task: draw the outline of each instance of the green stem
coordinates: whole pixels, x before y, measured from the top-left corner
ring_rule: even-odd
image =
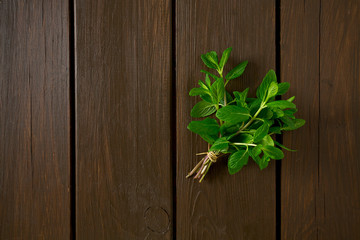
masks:
[[[258,146],[256,144],[244,143],[233,143],[230,145],[234,145],[247,146]]]
[[[261,111],[261,110],[265,108],[265,107],[264,103],[261,103],[260,107],[256,113],[254,115],[245,126],[240,129],[239,132],[245,129],[249,126],[251,125],[251,124],[256,118]]]
[[[261,111],[263,109],[267,106],[262,102],[258,110],[245,126],[241,127],[238,132],[237,132],[231,136],[231,138],[234,137],[243,132],[246,132],[242,130],[244,130],[251,125],[251,124],[256,118]]]

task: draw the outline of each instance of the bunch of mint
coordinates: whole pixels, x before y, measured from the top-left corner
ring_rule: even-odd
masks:
[[[293,102],[295,97],[292,97],[286,100],[276,100],[276,96],[283,95],[288,91],[290,84],[286,82],[278,83],[275,72],[271,70],[267,73],[256,92],[256,98],[248,97],[249,87],[241,92],[236,91],[229,93],[226,89],[227,84],[232,80],[240,77],[243,73],[248,63],[247,61],[242,62],[224,76],[223,69],[230,55],[232,48],[228,48],[223,53],[219,63],[217,52],[212,51],[202,55],[201,59],[208,68],[216,70],[217,75],[204,70],[200,71],[205,74],[205,82],[199,81],[199,87],[191,89],[189,96],[200,96],[201,100],[193,108],[191,112],[191,116],[197,118],[206,118],[199,121],[193,121],[188,125],[188,129],[203,138],[209,144],[209,148],[202,159],[189,174],[187,178],[196,173],[194,179],[200,179],[200,183],[208,171],[212,163],[216,162],[217,158],[226,154],[230,154],[228,160],[228,170],[230,174],[235,174],[247,164],[250,156],[256,162],[261,169],[266,168],[271,159],[280,159],[284,158],[283,151],[275,146],[276,145],[284,149],[292,151],[274,140],[271,136],[275,134],[280,134],[284,131],[294,130],[304,125],[305,121],[302,119],[297,119],[294,115],[297,111],[296,106]]]

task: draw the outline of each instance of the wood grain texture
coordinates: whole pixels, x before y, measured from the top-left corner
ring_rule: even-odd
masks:
[[[46,0],[42,1],[20,1],[1,0],[0,5],[0,157],[0,239],[70,239],[70,165],[69,64],[69,25],[68,18],[69,14],[67,1]]]
[[[283,136],[283,141],[284,145],[299,151],[296,152],[289,152],[285,151],[285,157],[282,162],[281,179],[281,239],[317,239],[318,223],[316,213],[321,206],[318,196],[318,146],[319,138],[318,134],[319,120],[319,25],[320,1],[309,1],[281,0],[281,26],[280,30],[281,34],[280,44],[281,54],[281,81],[289,82],[291,85],[289,92],[282,98],[286,99],[292,96],[296,96],[295,102],[299,110],[296,117],[306,119],[306,125],[295,131],[286,132]]]
[[[170,117],[171,107],[171,8],[170,0],[128,0],[124,1],[76,0],[75,10],[76,26],[76,86],[77,178],[76,219],[77,239],[170,239],[172,235],[172,222],[171,125]]]
[[[319,163],[320,169],[319,174],[320,196],[324,206],[318,214],[322,223],[319,229],[319,239],[360,239],[360,163],[359,159],[360,153],[359,145],[360,141],[359,111],[360,107],[360,30],[358,26],[360,22],[360,2],[355,0],[349,1],[331,1],[321,1],[321,15],[320,70],[320,120],[319,131],[320,143],[319,150],[320,156]]]
[[[214,50],[221,53],[226,48],[232,46],[233,51],[228,64],[228,69],[245,60],[249,60],[249,64],[245,73],[241,78],[230,83],[229,90],[243,89],[249,86],[251,90],[250,95],[254,96],[255,90],[269,69],[275,67],[275,1],[202,1],[183,0],[176,3],[176,70],[177,104],[177,232],[178,240],[203,239],[275,239],[275,162],[271,163],[267,169],[262,171],[252,161],[241,172],[231,177],[227,171],[227,160],[224,159],[213,165],[202,184],[184,177],[200,159],[194,155],[207,150],[207,144],[199,137],[187,130],[187,125],[191,121],[190,110],[198,99],[188,96],[189,90],[197,85],[198,80],[205,78],[199,69],[205,69],[200,58],[201,54]]]

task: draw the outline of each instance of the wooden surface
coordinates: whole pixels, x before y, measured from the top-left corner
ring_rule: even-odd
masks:
[[[355,240],[360,239],[360,129],[359,125],[360,81],[360,2],[355,0],[342,1],[248,0],[207,1],[135,0],[76,0],[72,1],[38,0],[0,0],[0,240],[35,239],[176,239],[180,240],[243,239]],[[294,153],[287,152],[281,163],[281,171],[275,171],[275,162],[261,172],[252,161],[238,175],[228,175],[226,159],[219,160],[211,169],[202,184],[184,177],[199,159],[195,154],[207,150],[205,142],[185,128],[191,120],[190,111],[197,99],[187,94],[205,76],[199,71],[204,68],[200,55],[211,50],[221,52],[229,46],[233,47],[227,70],[244,60],[250,60],[244,76],[229,83],[230,91],[250,87],[251,96],[268,70],[279,65],[280,80],[291,82],[291,88],[285,98],[295,95],[299,111],[297,116],[306,120],[306,125],[297,131],[284,133],[283,144],[299,150]],[[71,176],[75,178],[75,190],[70,192]]]
[[[13,239],[69,239],[70,235],[70,161],[69,66],[69,37],[68,18],[69,14],[67,1],[46,0],[42,1],[19,1],[1,0],[0,5],[0,239],[4,240]]]
[[[359,72],[360,66],[360,30],[357,25],[360,21],[360,2],[355,0],[349,1],[321,1],[321,16],[320,20],[321,26],[320,57],[320,115],[319,134],[320,138],[319,155],[319,175],[320,195],[323,206],[318,215],[322,221],[319,229],[319,239],[360,239],[360,163],[359,159],[360,153],[360,128],[359,124],[360,112],[360,76]]]
[[[190,111],[197,99],[188,95],[189,90],[197,85],[198,80],[205,77],[199,70],[205,68],[200,58],[201,54],[214,50],[221,53],[228,47],[232,46],[233,50],[228,65],[232,67],[244,60],[249,60],[249,64],[243,77],[228,84],[231,90],[240,89],[251,87],[250,95],[255,95],[255,90],[268,70],[275,67],[275,1],[197,1],[185,0],[176,2],[176,79],[177,107],[177,169],[176,230],[177,239],[209,239],[275,239],[275,162],[271,163],[268,169],[262,171],[252,162],[239,173],[233,176],[228,175],[225,159],[213,165],[205,179],[201,184],[190,179],[185,179],[186,175],[200,159],[194,154],[208,150],[206,145],[202,139],[189,132],[186,127],[191,120]]]
[[[171,6],[169,0],[159,0],[93,1],[76,0],[75,8],[76,26],[76,131],[77,135],[76,146],[77,187],[76,198],[76,227],[77,239],[172,239],[172,174],[171,163],[172,159],[171,130],[171,56]]]
[[[282,161],[281,178],[281,239],[317,239],[318,228],[317,215],[321,205],[321,200],[318,195],[319,151],[318,153],[319,141],[318,129],[319,125],[319,25],[320,1],[309,1],[283,0],[281,3],[281,35],[280,40],[281,58],[281,81],[291,82],[290,91],[282,98],[286,99],[292,96],[296,96],[295,102],[299,110],[296,117],[306,119],[306,124],[298,130],[291,132],[286,132],[283,136],[283,141],[284,145],[299,151],[295,152],[286,152],[284,160]]]
[[[307,124],[300,130],[284,136],[284,144],[300,150],[296,153],[288,154],[282,164],[282,232],[281,239],[360,239],[360,231],[358,227],[360,223],[360,186],[359,139],[360,129],[358,124],[359,114],[359,72],[360,62],[359,52],[360,32],[355,23],[360,23],[360,3],[356,1],[315,1],[301,2],[289,0],[282,2],[281,37],[281,62],[282,80],[291,82],[292,86],[289,96],[296,95],[300,116],[307,120]]]

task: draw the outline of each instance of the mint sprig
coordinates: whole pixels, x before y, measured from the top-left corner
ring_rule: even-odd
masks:
[[[271,136],[299,128],[305,124],[305,120],[297,119],[294,115],[297,111],[296,106],[293,102],[295,96],[285,100],[276,100],[276,96],[283,95],[288,91],[290,84],[286,82],[278,83],[274,69],[268,72],[256,92],[256,98],[248,97],[249,87],[242,92],[236,91],[229,93],[226,89],[228,82],[242,76],[249,61],[242,62],[225,75],[223,71],[231,52],[232,48],[228,48],[223,52],[220,62],[216,52],[212,51],[200,56],[207,68],[214,69],[209,71],[201,70],[205,75],[205,81],[199,81],[199,87],[191,89],[189,96],[199,96],[201,100],[192,108],[191,117],[206,119],[190,122],[188,126],[189,130],[197,134],[209,144],[209,148],[201,160],[187,176],[189,177],[195,174],[195,179],[203,180],[210,167],[221,156],[228,155],[228,170],[230,174],[235,174],[248,164],[249,157],[258,165],[261,170],[267,167],[270,160],[284,159],[284,152],[274,145],[286,150],[294,151],[273,140]],[[215,70],[216,74],[209,72]]]

